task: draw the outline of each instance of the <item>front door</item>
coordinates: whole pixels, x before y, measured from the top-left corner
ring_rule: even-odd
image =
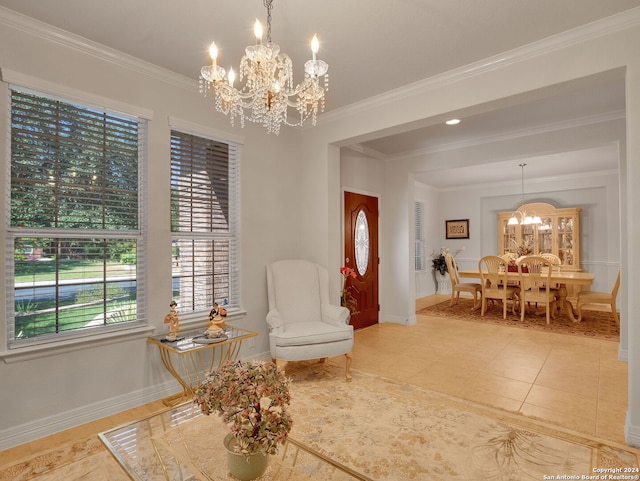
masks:
[[[353,269],[357,273],[356,278],[348,277],[345,285],[356,302],[355,308],[357,312],[351,314],[351,323],[355,329],[361,329],[378,323],[379,304],[378,299],[378,268],[379,264],[378,247],[378,198],[349,192],[345,192],[344,203],[344,220],[345,242],[344,250],[345,254],[344,265]]]

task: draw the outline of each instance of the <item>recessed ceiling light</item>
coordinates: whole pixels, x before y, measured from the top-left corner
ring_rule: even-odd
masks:
[[[448,125],[455,125],[460,123],[460,119],[451,119],[444,122]]]

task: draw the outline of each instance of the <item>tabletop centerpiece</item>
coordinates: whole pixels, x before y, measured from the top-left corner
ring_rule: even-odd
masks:
[[[279,445],[284,444],[294,422],[288,412],[290,401],[289,385],[290,381],[274,362],[252,361],[230,361],[217,370],[207,373],[205,381],[196,388],[194,401],[206,416],[217,412],[230,429],[230,433],[225,437],[224,445],[227,450],[230,472],[239,479],[245,481],[257,478],[267,470],[269,455],[277,453]]]

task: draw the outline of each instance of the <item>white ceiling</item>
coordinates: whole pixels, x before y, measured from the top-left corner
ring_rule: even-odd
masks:
[[[320,57],[329,63],[330,82],[326,110],[334,110],[418,81],[640,6],[640,0],[349,0],[273,0],[272,39],[294,60],[294,78],[300,80],[303,62],[310,56],[308,44],[311,36],[316,32],[321,42]],[[201,66],[209,62],[207,51],[210,41],[215,40],[220,50],[219,64],[237,67],[245,46],[253,43],[252,25],[256,17],[266,24],[266,11],[261,0],[108,0],[0,0],[0,7],[7,8],[196,80]],[[502,105],[486,106],[484,112],[465,118],[462,124],[447,129],[440,123],[424,126],[417,130],[367,142],[358,146],[380,157],[390,159],[462,145],[482,144],[483,140],[538,128],[542,125],[571,122],[571,118],[591,118],[624,112],[624,87],[623,78],[598,79],[595,85],[566,86],[558,90],[510,100]],[[595,151],[579,149],[582,161],[588,155],[591,161],[581,163],[580,169],[610,170],[615,154],[611,148],[598,147]],[[428,175],[429,183],[448,188],[452,177],[463,183],[466,176],[439,171]],[[508,169],[499,166],[498,172],[513,170],[513,178],[520,179],[519,160]],[[550,158],[535,160],[550,167],[562,164]],[[476,181],[490,169],[480,168],[471,174]]]

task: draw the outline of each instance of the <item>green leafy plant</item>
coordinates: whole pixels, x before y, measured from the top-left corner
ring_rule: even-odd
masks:
[[[434,271],[438,271],[443,276],[448,270],[445,258],[446,254],[450,253],[450,249],[446,247],[441,247],[439,252],[433,251],[431,252],[432,262],[432,267]],[[452,257],[456,257],[458,253],[464,251],[464,248],[459,248],[461,249],[456,250]]]
[[[293,421],[287,409],[290,403],[289,379],[275,363],[258,361],[229,361],[218,370],[212,371],[206,375],[205,381],[198,386],[195,393],[194,403],[199,405],[205,416],[216,412],[230,428],[236,439],[235,450],[240,453],[248,455],[257,453],[276,454],[279,444],[284,444],[292,427]]]

